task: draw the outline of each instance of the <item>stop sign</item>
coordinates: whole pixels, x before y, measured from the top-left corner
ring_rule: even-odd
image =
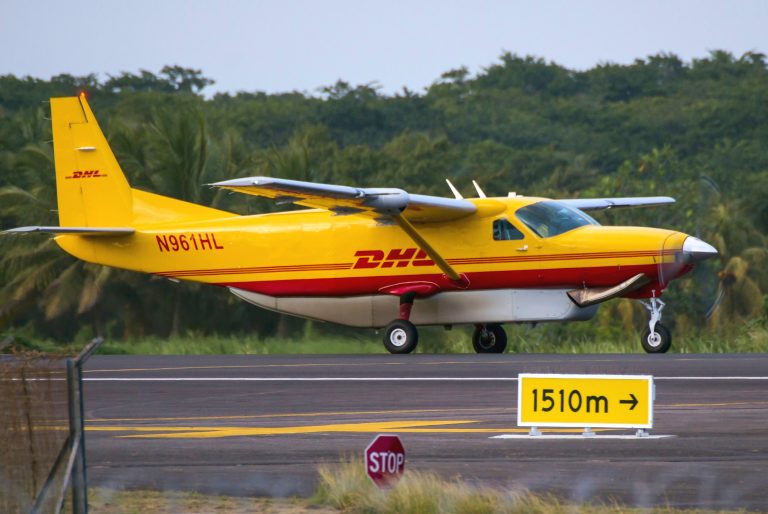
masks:
[[[404,470],[405,458],[405,450],[398,436],[387,434],[380,434],[369,444],[365,451],[365,459],[366,471],[368,475],[375,484],[380,487],[386,487],[393,484],[402,474]]]

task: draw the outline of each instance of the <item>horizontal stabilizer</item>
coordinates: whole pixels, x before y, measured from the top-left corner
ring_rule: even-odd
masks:
[[[658,196],[656,197],[638,197],[616,198],[571,199],[563,199],[557,200],[558,202],[583,211],[611,209],[616,208],[641,207],[647,206],[660,205],[675,203],[675,199],[671,197]]]
[[[589,288],[580,289],[569,291],[567,294],[572,301],[579,307],[586,307],[597,304],[622,295],[633,292],[650,283],[650,279],[644,274],[640,273],[621,283],[613,287]]]
[[[34,233],[45,233],[59,235],[103,236],[113,236],[130,235],[136,231],[132,228],[106,227],[71,227],[49,226],[29,226],[10,229],[2,233],[15,233],[19,234]]]

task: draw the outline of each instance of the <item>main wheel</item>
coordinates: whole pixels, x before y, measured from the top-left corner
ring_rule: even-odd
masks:
[[[649,328],[646,328],[641,338],[641,343],[644,349],[648,353],[666,353],[669,349],[671,345],[671,334],[667,328],[659,323],[656,323],[654,332],[652,334]]]
[[[472,338],[473,347],[477,353],[503,353],[507,345],[507,336],[502,326],[498,324],[489,324],[482,327],[475,328]]]
[[[383,341],[386,349],[393,354],[405,354],[410,353],[416,348],[418,341],[418,332],[416,328],[410,321],[404,320],[394,320],[386,327]]]

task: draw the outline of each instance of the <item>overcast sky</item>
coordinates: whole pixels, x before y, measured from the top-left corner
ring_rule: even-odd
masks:
[[[405,87],[420,92],[450,69],[467,66],[473,74],[496,61],[504,49],[522,55],[531,54],[573,69],[586,69],[605,62],[626,63],[658,52],[672,52],[686,60],[706,56],[711,49],[725,49],[739,56],[748,50],[768,53],[768,0],[531,0],[521,1],[477,0],[461,2],[450,0],[403,1],[327,0],[136,0],[75,2],[31,0],[0,0],[0,73],[48,78],[59,73],[105,75],[144,69],[157,73],[166,63],[198,68],[217,83],[207,91],[317,92],[317,88],[342,79],[353,84],[377,82],[387,94]]]

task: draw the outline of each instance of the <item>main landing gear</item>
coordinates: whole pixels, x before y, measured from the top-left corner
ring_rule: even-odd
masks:
[[[384,342],[385,347],[391,354],[405,354],[410,353],[416,348],[418,341],[418,332],[415,326],[408,320],[397,319],[391,322],[385,329]]]
[[[400,297],[399,318],[393,321],[385,328],[383,341],[386,349],[393,354],[404,354],[411,353],[416,347],[418,343],[418,331],[414,324],[409,321],[415,295],[410,293]],[[503,353],[507,345],[507,336],[502,326],[498,324],[477,324],[472,337],[473,347],[477,353]]]
[[[650,318],[648,327],[644,332],[641,338],[641,343],[644,349],[648,353],[666,353],[669,349],[671,345],[671,334],[669,330],[660,323],[663,308],[666,306],[662,300],[652,297],[648,303],[643,302],[644,307],[650,312]]]
[[[408,293],[400,297],[399,319],[393,321],[385,328],[384,339],[383,339],[385,348],[392,354],[404,354],[411,353],[416,347],[418,343],[418,332],[415,326],[409,320],[416,294]]]
[[[507,336],[502,326],[498,324],[477,324],[472,337],[473,347],[477,353],[503,353],[507,345]]]

